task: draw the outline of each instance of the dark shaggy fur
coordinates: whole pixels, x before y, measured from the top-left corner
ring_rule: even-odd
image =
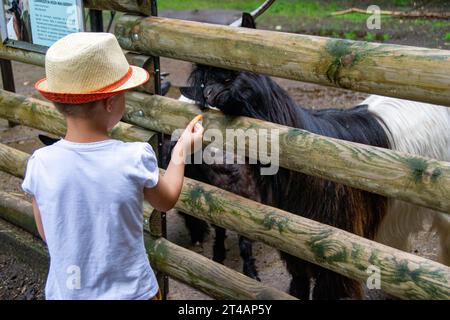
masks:
[[[229,164],[216,164],[212,165],[200,164],[188,164],[185,168],[185,176],[200,181],[213,185],[218,186],[228,191],[239,194],[256,201],[261,201],[261,197],[255,184],[257,180],[254,175],[252,167],[245,165]],[[209,225],[204,221],[184,213],[180,212],[184,217],[186,226],[189,231],[192,245],[202,244],[209,231]],[[252,253],[252,244],[250,240],[240,235],[239,240],[240,254],[243,260],[243,273],[250,277],[259,280],[258,274],[255,265],[255,260]],[[220,227],[214,225],[215,233],[215,239],[213,249],[213,260],[222,264],[226,257],[226,249],[224,243],[226,236],[226,230]],[[170,141],[167,136],[163,143],[162,158],[162,167],[166,167],[170,160],[170,153],[175,143]],[[226,156],[224,153],[224,162]]]
[[[227,114],[251,117],[302,129],[325,136],[386,148],[389,148],[388,138],[381,125],[368,111],[365,105],[358,106],[348,110],[330,109],[316,111],[305,109],[299,106],[269,77],[246,72],[239,72],[204,66],[196,66],[190,77],[191,90],[184,90],[184,94],[198,102],[203,108],[208,104],[218,108]],[[256,179],[251,185],[256,187],[251,194],[259,194],[261,202],[318,221],[337,227],[367,238],[372,239],[386,211],[386,198],[329,181],[280,168],[279,172],[272,176],[260,176],[258,165],[242,165],[252,170],[244,170],[246,175],[245,179]],[[313,299],[362,298],[362,292],[360,283],[287,254],[281,253],[292,276],[290,293],[302,299],[309,299],[310,279],[315,279]],[[235,189],[238,182],[243,176],[229,182]],[[241,190],[233,191],[242,195]]]
[[[185,175],[193,179],[214,185],[219,186],[228,191],[239,194],[256,201],[261,201],[261,197],[255,184],[257,180],[254,174],[252,167],[243,165],[210,165],[198,164],[196,165],[186,165]],[[243,260],[243,273],[250,277],[259,280],[252,251],[252,242],[243,236],[239,236],[239,241],[240,255]],[[186,226],[190,233],[191,239],[191,243],[195,245],[202,242],[209,231],[209,225],[204,221],[180,212],[184,215]],[[224,243],[226,236],[226,230],[215,225],[215,240],[213,250],[213,260],[222,264],[226,257],[226,250]],[[167,139],[163,143],[163,165],[167,165],[170,159],[170,151],[174,144]],[[243,13],[241,27],[254,28],[256,27],[254,19],[249,13]],[[200,99],[202,95],[198,89],[194,87],[181,88],[181,92],[187,97],[198,94]],[[224,153],[224,160],[228,157]],[[221,77],[221,74],[216,75]]]

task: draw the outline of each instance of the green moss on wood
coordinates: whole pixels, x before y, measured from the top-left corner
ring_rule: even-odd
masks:
[[[278,229],[278,230],[280,234],[287,230],[288,225],[289,221],[287,217],[280,217],[277,213],[273,212],[272,212],[270,213],[269,213],[264,216],[263,225],[267,230],[276,229],[274,228]]]
[[[193,186],[195,187],[189,188],[187,195],[182,198],[182,202],[187,205],[194,210],[202,212],[203,211],[203,207],[201,203],[202,193],[203,195],[204,190],[202,187],[198,186]]]
[[[332,229],[324,230],[324,231],[317,235],[311,236],[310,240],[307,241],[307,244],[314,255],[316,260],[320,262],[326,261],[329,262],[333,262],[333,259],[341,260],[342,256],[340,253],[336,253],[335,255],[327,257],[327,246],[333,246],[333,243],[329,239],[333,232]]]
[[[433,172],[431,176],[431,181],[434,183],[436,183],[438,179],[438,178],[442,176],[442,169],[440,168],[435,168],[433,171]]]
[[[188,191],[181,201],[197,212],[209,213],[210,214],[219,214],[224,212],[223,204],[221,198],[214,195],[211,191],[207,191],[198,185],[193,185]]]
[[[373,250],[368,260],[370,264],[378,266],[380,266],[382,262],[383,261],[379,259],[380,254],[379,250]]]
[[[300,136],[305,136],[309,134],[307,131],[298,129],[296,128],[289,128],[286,134],[286,136],[288,139],[292,139],[296,138]]]
[[[352,243],[351,259],[355,264],[355,265],[359,270],[364,271],[367,269],[367,266],[361,262],[364,261],[364,256],[365,254],[364,247],[359,244],[355,243]]]
[[[425,159],[412,157],[413,158],[407,158],[403,161],[407,164],[411,171],[411,176],[414,182],[417,183],[421,182],[426,171],[428,167],[428,163]]]
[[[206,204],[209,208],[210,212],[217,214],[219,214],[225,212],[224,208],[223,207],[222,201],[219,196],[214,196],[212,192],[204,191],[203,194]]]
[[[395,263],[394,274],[390,277],[388,281],[399,284],[411,282],[416,284],[418,288],[422,290],[426,295],[435,299],[448,299],[448,292],[443,291],[438,287],[432,284],[428,281],[423,281],[424,278],[432,278],[435,282],[444,283],[448,284],[448,277],[449,276],[438,270],[435,271],[430,269],[430,267],[421,265],[417,268],[412,270],[410,269],[408,260],[403,259],[398,262],[395,257],[393,262]],[[418,294],[412,292],[406,291],[405,294],[411,298],[413,298]]]
[[[113,127],[110,133],[111,136],[114,137],[118,136],[119,135],[121,131],[121,127],[120,126],[117,126]]]
[[[325,49],[326,51],[332,58],[331,62],[326,71],[326,75],[328,80],[332,83],[341,87],[343,86],[340,80],[340,72],[342,68],[348,68],[352,67],[358,63],[362,58],[363,53],[359,50],[354,50],[355,42],[343,40],[338,40],[332,39],[327,42]]]

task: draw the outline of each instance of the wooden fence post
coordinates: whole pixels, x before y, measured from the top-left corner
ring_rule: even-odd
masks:
[[[97,10],[91,9],[90,8],[89,13],[91,32],[103,32],[103,21],[102,10]]]
[[[15,87],[13,71],[12,66],[12,62],[9,60],[4,59],[0,59],[1,72],[3,87],[3,89],[8,91],[15,92]],[[9,121],[8,122],[9,127],[13,127],[18,124],[13,122]]]
[[[161,95],[160,59],[159,56],[150,56],[146,62],[144,62],[143,66],[150,74],[150,84],[146,86],[147,90],[152,90],[149,86],[153,85],[153,90],[153,94]],[[166,213],[154,210],[150,217],[150,234],[156,239],[161,237],[166,238],[167,236],[166,217]],[[169,279],[167,275],[157,270],[156,277],[159,285],[163,300],[167,300],[167,296],[169,292]],[[147,142],[154,145],[152,146],[157,154],[158,162],[161,163],[162,159],[162,142],[164,138],[164,133],[157,133],[157,144],[155,147],[155,137],[151,137],[154,139]],[[158,16],[157,5],[157,0],[151,0],[150,15],[153,16]]]

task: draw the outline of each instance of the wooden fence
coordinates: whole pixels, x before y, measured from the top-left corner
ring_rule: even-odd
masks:
[[[410,99],[450,106],[450,51],[386,44],[380,44],[303,35],[222,26],[155,17],[146,18],[138,16],[124,15],[116,24],[115,33],[123,48],[141,53],[158,55],[226,68],[251,71],[291,79],[344,88],[353,90]]]
[[[124,49],[137,52],[127,54],[128,62],[141,66],[148,61],[148,55],[159,55],[217,66],[257,72],[294,79],[446,105],[450,106],[450,51],[366,43],[219,26],[170,19],[125,15],[118,21],[115,33]],[[342,230],[255,202],[203,183],[185,178],[182,194],[175,208],[269,245],[354,279],[365,280],[368,275],[365,270],[374,263],[381,269],[383,291],[402,298],[417,298],[448,299],[450,295],[450,267],[373,242]],[[316,135],[306,131],[244,117],[230,117],[214,111],[204,113],[204,124],[207,129],[246,128],[278,129],[280,133],[280,166],[324,178],[383,195],[403,200],[450,214],[450,163]],[[286,294],[257,282],[161,238],[152,238],[146,232],[146,245],[152,263],[156,269],[193,286],[216,298],[279,299],[293,298]],[[157,132],[169,133],[185,126],[192,116],[200,112],[196,106],[159,96],[146,94],[142,87],[140,92],[128,92],[125,120],[112,129],[112,137],[128,141],[158,141]],[[59,135],[65,132],[64,120],[48,102],[1,90],[0,95],[0,117],[18,123]],[[0,217],[35,234],[35,229],[29,203],[22,198],[0,191]],[[22,178],[28,155],[0,144],[0,170]],[[84,2],[86,6],[97,9],[110,9],[143,14],[149,11],[149,1],[100,0]],[[44,66],[44,55],[0,45],[0,58]],[[245,144],[246,154],[252,154],[251,145]],[[45,257],[45,250],[36,249],[37,254]],[[145,217],[150,218],[151,208],[146,208]]]

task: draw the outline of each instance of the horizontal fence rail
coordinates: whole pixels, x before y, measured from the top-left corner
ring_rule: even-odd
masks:
[[[147,54],[158,55],[227,68],[257,72],[292,79],[450,106],[450,51],[391,45],[385,45],[309,36],[225,27],[171,19],[123,16],[117,24],[115,32],[123,48]],[[365,270],[374,264],[381,269],[382,290],[402,298],[416,298],[447,299],[450,295],[450,268],[435,262],[391,248],[338,229],[255,202],[203,183],[186,178],[177,208],[194,216],[271,245],[281,250],[352,278],[364,281],[368,275]],[[243,117],[230,117],[212,111],[205,113],[204,125],[208,128],[217,128],[223,132],[227,128],[280,129],[280,159],[284,167],[449,213],[450,209],[450,164],[438,161],[320,136],[301,130]],[[235,293],[242,281],[254,281],[241,275],[243,279],[233,278],[237,273],[222,266],[223,270],[203,270],[210,260],[162,239],[155,240],[146,235],[146,244],[156,266],[162,271],[215,297],[244,298],[286,298],[273,288],[259,287],[251,292]],[[126,121],[152,130],[170,134],[175,129],[183,128],[192,117],[200,112],[197,107],[166,98],[132,92],[127,94],[127,106]],[[56,134],[63,135],[65,128],[63,118],[45,102],[13,94],[2,90],[0,94],[0,117]],[[29,155],[0,144],[0,170],[22,178]],[[9,198],[19,202],[17,207],[1,210],[5,203],[0,200],[0,213],[5,219],[20,225],[31,232],[36,232],[30,212],[16,218],[16,212],[24,212],[32,207],[22,199]],[[155,136],[153,132],[121,122],[111,133],[114,138],[130,141],[147,141]],[[43,66],[45,56],[0,45],[0,58],[14,60]],[[90,1],[92,8],[101,9],[116,6],[118,11],[146,12],[146,3],[137,4],[126,1],[108,1]],[[129,60],[147,61],[139,56],[128,56]],[[416,162],[421,162],[421,171],[418,176]],[[229,276],[237,281],[228,285]],[[127,6],[138,8],[129,10]]]
[[[206,129],[219,129],[224,135],[226,128],[279,129],[280,135],[280,165],[287,168],[334,181],[390,197],[399,199],[448,213],[450,212],[450,163],[435,160],[365,145],[325,137],[305,131],[245,117],[231,117],[212,110],[204,113],[204,125]],[[181,102],[173,99],[134,92],[128,92],[127,97],[127,109],[124,119],[147,129],[170,134],[176,129],[184,127],[200,110],[194,105]],[[45,102],[6,91],[0,89],[0,117],[59,135],[65,134],[65,126],[62,116]],[[147,141],[153,136],[145,130],[121,122],[112,132],[112,136],[130,141]],[[418,175],[416,162],[422,165],[423,171]],[[246,148],[252,147],[247,144]]]
[[[382,44],[286,33],[216,25],[196,22],[156,17],[143,18],[138,16],[124,15],[116,23],[115,34],[123,48],[145,54],[162,56],[230,69],[243,70],[291,79],[371,93],[450,106],[450,51],[388,44]]]
[[[282,167],[342,183],[357,188],[449,213],[450,209],[450,163],[394,151],[326,137],[298,129],[284,126],[251,118],[226,116],[219,112],[211,110],[204,113],[204,122],[205,129],[219,129],[225,138],[227,129],[254,129],[279,130],[279,162]],[[184,127],[200,111],[197,106],[161,96],[152,96],[130,91],[127,95],[127,111],[123,120],[151,130],[170,134],[176,129]],[[246,139],[246,154],[257,154],[257,149],[252,149],[250,153],[248,148],[258,148]],[[421,164],[419,173],[417,163]],[[223,139],[226,146],[227,141]]]
[[[43,67],[45,62],[45,55],[41,53],[34,52],[8,46],[3,43],[0,43],[0,58],[2,59],[16,61]]]
[[[44,67],[45,65],[45,56],[43,53],[27,51],[21,49],[8,46],[0,42],[0,58],[34,65]],[[143,68],[147,70],[150,63],[150,57],[145,55],[126,51],[123,51],[129,63]]]
[[[178,246],[163,238],[154,239],[146,232],[144,235],[145,244],[153,267],[184,283],[195,287],[205,293],[217,299],[267,299],[290,300],[295,298],[285,293],[247,277],[237,272],[198,254]],[[31,203],[18,196],[6,192],[0,191],[0,218],[20,227],[37,236],[39,236],[35,226]],[[47,255],[46,250],[40,250],[41,255]],[[36,247],[32,248],[36,252]]]
[[[380,269],[382,280],[381,289],[397,297],[409,299],[447,299],[450,295],[450,267],[377,243],[342,230],[271,207],[266,206],[215,187],[185,177],[181,196],[175,207],[184,212],[231,230],[255,240],[259,240],[288,253],[319,265],[354,279],[366,281],[368,276],[367,269],[374,265]],[[28,154],[0,143],[0,170],[20,177],[24,176]]]
[[[125,15],[117,25],[116,35],[125,49],[160,55],[184,60],[227,68],[252,71],[297,80],[344,88],[359,91],[450,106],[450,51],[405,46],[370,43],[267,31],[262,31],[213,25],[156,17],[150,17],[141,22],[142,17]],[[0,44],[0,58],[44,67],[44,54],[30,52]],[[273,54],[272,47],[273,43],[264,39],[266,33],[282,47],[274,51],[286,50],[278,55]],[[144,31],[141,23],[145,26],[149,25],[147,32],[151,35],[150,44],[143,43],[139,35]],[[257,52],[268,53],[245,60],[241,54],[254,55]],[[203,51],[196,48],[194,43],[205,43]],[[285,45],[290,37],[294,37],[294,45],[289,46]],[[214,28],[227,28],[219,33],[214,37]],[[175,33],[177,41],[170,41],[170,32]],[[191,33],[198,29],[204,30],[198,34]],[[231,35],[238,39],[222,39]],[[178,28],[178,24],[186,24],[185,28]],[[246,35],[240,43],[240,34]],[[136,28],[129,29],[136,23]],[[159,34],[161,28],[165,33]],[[230,46],[237,47],[233,51]]]
[[[8,46],[0,42],[0,58],[34,65],[44,67],[45,65],[45,55],[41,53],[28,51]],[[124,51],[126,57],[129,64],[141,67],[148,71],[152,68],[148,67],[152,64],[152,59],[148,56],[132,52]],[[145,84],[134,89],[141,92],[154,93],[154,85],[153,74],[150,78]]]
[[[66,124],[63,117],[54,107],[52,103],[38,99],[24,96],[0,89],[0,117],[8,120],[17,119],[23,125],[48,132],[60,136],[65,135],[66,131]],[[124,122],[120,122],[115,126],[111,132],[111,137],[126,141],[147,141],[151,140],[155,137],[156,133]]]

